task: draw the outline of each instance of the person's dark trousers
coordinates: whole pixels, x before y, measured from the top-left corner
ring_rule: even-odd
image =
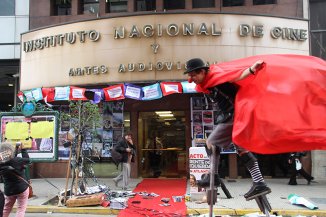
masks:
[[[289,183],[287,184],[292,185],[297,185],[296,177],[297,173],[295,162],[295,161],[291,163],[293,164],[290,164],[290,171],[291,171]]]
[[[150,152],[149,155],[151,168],[153,172],[153,176],[157,178],[158,177],[161,175],[160,162],[161,164],[161,155],[159,155],[153,152]]]
[[[288,184],[291,185],[297,185],[296,176],[298,174],[299,174],[307,180],[308,184],[310,184],[310,183],[314,178],[309,174],[302,168],[300,170],[296,170],[296,166],[294,161],[291,165],[291,174],[290,179]]]
[[[154,175],[153,173],[154,177],[159,177],[161,174],[161,170],[160,166],[161,162],[161,155],[157,154],[155,154],[153,169]]]
[[[4,207],[5,199],[4,195],[2,191],[0,191],[0,217],[4,216],[3,215],[3,211]]]
[[[301,169],[297,171],[300,175],[304,177],[308,182],[309,185],[311,180],[312,181],[314,178],[305,171],[304,171],[302,167]]]

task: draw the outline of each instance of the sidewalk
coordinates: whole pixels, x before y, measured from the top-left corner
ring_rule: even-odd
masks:
[[[287,216],[295,216],[299,215],[306,216],[326,216],[326,180],[315,180],[319,183],[313,183],[310,185],[306,185],[306,181],[303,179],[298,179],[298,186],[291,186],[287,185],[288,179],[266,179],[266,181],[273,192],[267,196],[272,208],[272,212],[276,212],[278,215]],[[66,207],[59,207],[55,205],[43,205],[48,201],[53,198],[58,194],[59,190],[54,187],[55,186],[61,190],[65,190],[66,180],[63,178],[54,178],[46,179],[50,182],[40,178],[41,179],[33,179],[32,184],[35,197],[29,199],[27,212],[32,213],[77,213],[90,214],[117,215],[120,210],[113,210],[99,206],[70,208]],[[255,201],[246,201],[243,196],[249,189],[251,185],[251,179],[237,179],[235,180],[224,180],[226,186],[230,192],[233,198],[227,199],[222,190],[219,188],[220,195],[218,196],[218,200],[214,207],[214,211],[215,215],[242,215],[259,211],[258,207]],[[320,208],[316,210],[310,210],[307,208],[290,204],[287,198],[290,193],[294,193],[307,199]],[[194,201],[186,202],[188,210],[188,214],[204,214],[209,212],[209,207],[207,203],[199,203]],[[112,180],[107,178],[102,179],[98,178],[99,184],[105,184],[113,190],[120,190],[120,188],[116,188]],[[131,179],[131,187],[133,188],[143,179]],[[0,187],[3,189],[3,184],[1,183]],[[54,185],[53,187],[50,183]]]

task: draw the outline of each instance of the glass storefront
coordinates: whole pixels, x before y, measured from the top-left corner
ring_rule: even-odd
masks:
[[[154,111],[152,112],[140,112],[138,120],[138,143],[140,159],[139,169],[141,177],[181,177],[186,175],[186,163],[185,118],[185,111]]]

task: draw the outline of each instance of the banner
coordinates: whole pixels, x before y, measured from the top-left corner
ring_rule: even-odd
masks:
[[[55,93],[55,89],[53,88],[42,88],[42,92],[43,98],[46,103],[48,102],[52,102],[54,101]]]
[[[120,100],[125,98],[124,95],[124,85],[122,84],[118,84],[102,89],[104,90],[105,100],[108,101]]]
[[[70,86],[70,94],[69,99],[72,100],[87,100],[87,99],[84,94],[85,94],[85,90],[86,90],[85,88],[81,88],[72,86]]]
[[[32,101],[34,100],[33,96],[32,91],[28,90],[29,91],[23,91],[25,98],[27,102]]]
[[[139,100],[141,100],[142,99],[144,94],[142,90],[142,87],[135,85],[127,83],[125,83],[125,97],[128,98]]]
[[[24,94],[21,90],[17,95],[17,96],[21,102],[24,102]]]
[[[32,95],[35,101],[37,102],[41,100],[43,100],[42,89],[40,88],[35,88],[31,90],[32,94]]]
[[[142,89],[144,93],[144,98],[143,96],[142,100],[152,100],[162,98],[162,93],[159,83],[158,83],[148,86],[143,87]]]
[[[160,84],[162,91],[163,95],[165,96],[175,93],[182,93],[182,87],[180,83],[178,82],[161,82]]]
[[[55,87],[55,88],[54,100],[62,101],[63,100],[69,100],[70,91],[70,87],[68,86],[64,87]]]
[[[194,82],[190,83],[187,81],[183,81],[182,83],[181,81],[182,89],[183,93],[197,93],[196,89],[195,91],[196,84]]]
[[[103,99],[106,101],[112,101],[119,100],[127,98],[138,100],[155,100],[174,93],[196,93],[195,88],[195,84],[187,81],[181,82],[162,82],[143,87],[129,83],[113,85],[102,89],[89,89],[72,86],[61,87],[47,88],[35,88],[31,90],[23,91],[17,94],[17,95],[22,102],[29,101],[39,101],[43,99],[45,103],[56,101],[73,100],[89,100],[93,103],[100,103]],[[94,99],[90,99],[87,91],[93,91],[95,94]]]
[[[92,102],[90,103],[96,104],[100,102],[104,99],[104,93],[102,89],[87,89],[87,91],[91,91],[94,92],[94,99],[89,101]]]

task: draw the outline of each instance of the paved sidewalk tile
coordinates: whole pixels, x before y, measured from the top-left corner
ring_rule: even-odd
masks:
[[[287,185],[288,179],[266,179],[267,184],[273,190],[267,196],[272,208],[272,212],[276,212],[280,215],[287,215],[294,216],[298,215],[313,216],[326,216],[326,180],[315,180],[319,183],[314,183],[307,185],[305,180],[298,178],[298,185],[294,186]],[[56,205],[43,205],[48,201],[58,195],[59,191],[64,191],[66,184],[66,179],[60,178],[40,179],[32,179],[32,184],[35,197],[29,199],[27,212],[48,212],[79,213],[102,214],[118,214],[119,210],[112,210],[100,206],[90,207],[77,207],[73,208],[59,207]],[[243,215],[247,213],[258,212],[259,208],[254,200],[246,201],[243,195],[249,190],[251,183],[251,179],[238,179],[234,180],[224,180],[225,184],[233,198],[229,199],[223,193],[222,189],[218,189],[220,194],[214,207],[214,213],[221,215]],[[189,214],[202,214],[210,212],[208,203],[200,203],[201,197],[186,203]],[[308,208],[296,205],[292,205],[287,198],[290,193],[294,193],[314,203],[320,209],[310,210]],[[108,186],[111,190],[121,190],[121,188],[116,186],[112,179],[106,178],[102,179],[98,178],[98,183]],[[134,189],[139,182],[143,179],[131,179],[130,189]],[[1,182],[0,187],[3,190],[3,185]]]

